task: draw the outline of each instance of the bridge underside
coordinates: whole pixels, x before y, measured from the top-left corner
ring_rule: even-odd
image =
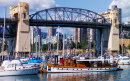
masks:
[[[127,25],[119,24],[119,28],[123,27],[121,28],[123,29],[130,29],[130,25]]]
[[[5,38],[15,37],[16,35],[16,31],[17,33],[16,29],[17,23],[19,21],[15,20],[6,19],[6,21],[5,25],[6,23],[5,28]],[[0,18],[0,37],[3,37],[3,33],[4,23],[4,18]]]
[[[40,20],[30,20],[30,26],[54,26],[59,27],[57,26],[64,27],[74,27],[87,28],[101,29],[104,29],[112,27],[110,26],[112,25],[108,23],[104,23],[90,22],[83,22],[73,21],[75,22],[71,21],[58,21],[54,20],[56,21],[53,21],[49,20],[51,21],[47,20],[46,21]]]

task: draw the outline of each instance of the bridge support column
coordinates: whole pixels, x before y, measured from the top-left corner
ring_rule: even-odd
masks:
[[[101,43],[101,30],[99,29],[97,29],[97,41],[96,50],[98,54],[99,54],[101,50],[100,51]]]
[[[109,39],[108,44],[108,48],[109,54],[113,54],[111,55],[116,56],[119,50],[119,23],[118,14],[118,10],[112,10],[110,13],[110,21],[112,24],[110,31]]]
[[[15,57],[19,56],[17,54],[21,53],[22,52],[29,52],[29,7],[28,3],[23,2],[19,2],[18,5],[19,6],[10,6],[10,18],[12,19],[16,18],[14,19],[18,19],[18,24],[16,28],[17,28],[16,42],[15,51]]]

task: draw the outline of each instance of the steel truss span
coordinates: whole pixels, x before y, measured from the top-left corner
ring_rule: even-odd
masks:
[[[5,38],[13,37],[17,36],[16,35],[17,30],[16,32],[16,26],[18,21],[17,20],[13,20],[6,18],[5,32]],[[0,37],[3,37],[3,33],[4,23],[4,18],[0,18]]]
[[[57,26],[59,25],[63,27],[84,27],[88,26],[95,27],[108,27],[106,26],[110,27],[110,25],[104,17],[104,16],[99,15],[99,14],[92,11],[83,9],[75,8],[59,7],[54,7],[56,8],[52,8],[39,11],[33,14],[29,15],[30,26]]]

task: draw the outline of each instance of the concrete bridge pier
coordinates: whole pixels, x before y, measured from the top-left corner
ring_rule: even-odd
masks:
[[[109,37],[110,29],[97,29],[97,41],[96,50],[98,54],[101,54],[101,51],[102,51],[103,55],[105,53],[108,47],[108,41]],[[102,46],[102,50],[101,50],[101,46]],[[102,45],[101,44],[102,41]]]
[[[19,1],[18,6],[10,6],[10,19],[17,19],[18,21],[17,28],[16,26],[17,30],[16,28],[17,32],[16,37],[15,52],[15,57],[18,57],[18,54],[24,53],[28,53],[29,51],[29,45],[30,47],[29,42],[29,4],[24,2],[20,2]]]
[[[109,52],[108,53],[114,56],[116,56],[119,50],[119,21],[118,10],[112,10],[110,13],[110,21],[112,25],[111,26],[109,38],[108,45],[108,50]]]

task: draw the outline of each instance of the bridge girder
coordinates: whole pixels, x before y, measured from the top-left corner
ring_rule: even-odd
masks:
[[[111,24],[108,24],[107,21],[104,17],[105,16],[99,15],[99,14],[92,11],[83,9],[75,8],[59,7],[54,7],[56,8],[52,8],[39,11],[33,14],[29,15],[30,26],[56,26],[60,25],[62,27],[86,27],[92,25],[98,27],[103,27],[107,26],[105,27],[110,27]],[[101,23],[103,24],[100,24]]]
[[[16,36],[16,32],[18,32],[16,30],[17,20],[13,20],[6,18],[5,32],[5,38],[14,37]],[[4,18],[0,18],[0,37],[3,37],[3,33],[4,23]]]

